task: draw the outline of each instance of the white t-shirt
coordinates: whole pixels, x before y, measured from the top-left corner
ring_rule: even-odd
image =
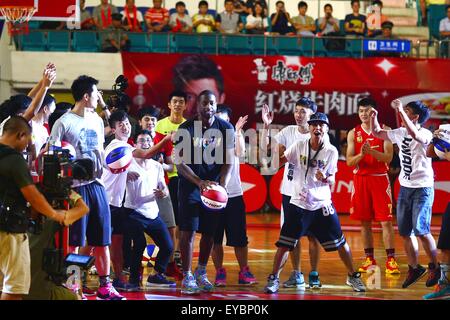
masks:
[[[138,10],[137,9],[136,14],[137,20],[142,23],[144,21],[142,13]],[[119,13],[122,14],[123,19],[121,20],[127,21],[126,13],[125,10],[123,10]],[[132,9],[131,11],[130,9],[129,14],[130,19],[134,19],[134,13]]]
[[[167,190],[164,178],[164,171],[161,164],[151,159],[145,161],[145,168],[140,166],[134,158],[128,170],[139,173],[139,178],[134,181],[128,181],[126,184],[126,196],[124,206],[127,208],[132,209],[149,219],[154,219],[158,216],[159,210],[154,194],[154,189],[162,189]]]
[[[242,183],[241,184],[240,173],[240,167],[239,156],[238,158],[236,155],[234,164],[232,166],[230,176],[231,174],[231,177],[226,187],[226,188],[229,198],[231,198],[244,195],[243,194]]]
[[[440,21],[439,30],[441,32],[449,32],[450,30],[450,19],[447,17]]]
[[[121,207],[122,205],[126,189],[127,175],[128,170],[117,174],[113,174],[109,169],[104,169],[103,173],[101,178],[105,186],[108,197],[109,204],[116,207]],[[117,139],[113,139],[110,144],[123,142]],[[134,152],[135,148],[131,146],[130,147]]]
[[[284,128],[276,134],[274,138],[277,142],[277,143],[283,145],[287,149],[292,145],[298,141],[305,141],[310,138],[310,133],[303,134],[299,132],[297,125],[291,125]],[[294,189],[294,185],[298,180],[297,176],[299,173],[297,169],[294,164],[288,162],[285,164],[283,178],[280,191],[282,195],[292,196]]]
[[[432,139],[432,133],[428,130],[421,127],[419,130],[419,135],[427,142],[424,144],[420,143],[409,135],[406,128],[401,127],[393,130],[387,131],[388,137],[392,142],[398,145],[401,168],[399,179],[400,185],[409,188],[415,188],[434,187],[434,175],[432,165],[432,159],[427,157],[426,154],[427,147]]]
[[[284,153],[288,161],[296,166],[299,170],[298,177],[294,184],[294,191],[291,197],[290,203],[307,210],[312,211],[331,205],[331,192],[330,185],[317,180],[314,175],[319,168],[325,175],[329,176],[335,174],[337,170],[338,152],[336,148],[327,141],[324,142],[323,148],[319,151],[309,150],[309,139],[305,141],[298,141],[290,147]],[[313,162],[308,171],[307,166],[308,162]],[[310,153],[310,159],[308,159],[308,153]],[[305,177],[306,171],[308,175]]]
[[[246,26],[252,25],[250,26],[255,26],[261,29],[263,28],[267,28],[268,26],[268,19],[266,18],[256,17],[252,15],[248,15],[247,18],[246,22]]]
[[[45,126],[42,125],[38,123],[33,120],[31,120],[32,134],[32,143],[34,144],[36,152],[36,155],[38,155],[43,145],[47,143],[49,136],[48,132]]]

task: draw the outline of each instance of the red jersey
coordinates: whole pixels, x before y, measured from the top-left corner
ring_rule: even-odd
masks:
[[[366,154],[363,159],[359,162],[353,172],[358,175],[374,175],[387,174],[389,167],[387,163],[378,160],[370,155]],[[372,149],[380,152],[384,152],[384,141],[373,136],[372,133],[368,134],[362,127],[363,126],[359,125],[354,129],[354,139],[355,155],[360,153],[362,147],[366,140],[368,141]]]

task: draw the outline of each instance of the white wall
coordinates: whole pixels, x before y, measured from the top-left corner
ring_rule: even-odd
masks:
[[[334,11],[334,16],[339,19],[344,19],[346,14],[351,13],[351,9],[350,0],[331,1],[323,0],[307,0],[308,8],[307,14],[315,18],[323,15],[323,6],[328,3],[332,4]],[[297,5],[300,0],[284,0],[288,12],[293,16],[298,15],[298,9]],[[219,11],[223,11],[223,7],[224,0],[207,0],[209,4],[209,9],[215,9]],[[187,7],[188,11],[196,13],[198,10],[198,4],[199,0],[183,0]],[[153,4],[152,0],[135,0],[136,6],[146,6],[151,7]],[[175,4],[178,0],[162,0],[166,8],[174,8]],[[266,0],[269,5],[269,12],[271,13],[275,12],[275,4],[278,0]],[[100,0],[86,0],[86,6],[95,6],[100,4]],[[125,3],[125,0],[111,0],[111,3],[119,7],[123,7]]]
[[[89,75],[99,80],[99,89],[106,90],[110,90],[116,77],[123,73],[121,54],[101,53],[56,52],[40,52],[18,51],[11,51],[11,63],[12,77],[11,77],[13,88],[30,88],[39,81],[42,75],[42,70],[48,62],[54,62],[57,68],[57,79],[51,88],[58,89],[69,89],[74,79],[83,74]]]

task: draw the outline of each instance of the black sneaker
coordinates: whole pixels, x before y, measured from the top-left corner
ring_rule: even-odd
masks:
[[[438,282],[441,276],[441,269],[439,263],[437,267],[434,263],[429,263],[428,273],[428,277],[426,281],[426,285],[427,287],[431,287],[435,286]]]
[[[174,256],[174,261],[179,269],[181,270],[182,267],[181,254],[179,251],[175,251]]]
[[[418,281],[421,277],[423,277],[426,271],[426,269],[420,265],[418,265],[415,269],[410,266],[408,266],[408,272],[407,277],[403,284],[402,283],[402,288],[406,288]]]

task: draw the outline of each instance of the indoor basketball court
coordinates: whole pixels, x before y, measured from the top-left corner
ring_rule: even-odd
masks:
[[[367,257],[375,258],[377,263],[359,276],[367,291],[357,293],[346,282],[348,272],[337,251],[327,252],[321,247],[318,268],[322,288],[309,288],[308,276],[311,270],[308,238],[302,237],[300,263],[306,288],[286,288],[281,284],[290,278],[292,265],[289,257],[279,276],[279,291],[271,294],[265,292],[273,266],[280,234],[281,186],[284,168],[272,170],[265,159],[252,163],[240,163],[240,181],[246,212],[248,247],[248,267],[258,282],[248,285],[239,284],[239,268],[234,248],[224,245],[223,266],[227,271],[226,286],[216,287],[210,292],[189,295],[181,292],[182,280],[176,280],[176,288],[149,288],[145,286],[146,278],[158,271],[154,267],[158,250],[143,255],[140,289],[133,292],[119,291],[126,300],[151,300],[155,301],[180,300],[262,300],[359,300],[420,300],[445,282],[437,282],[431,287],[426,286],[426,273],[406,288],[401,287],[408,275],[409,262],[395,214],[393,218],[395,260],[400,273],[386,274],[386,254],[382,223],[372,222],[373,242],[372,254],[367,255],[361,234],[361,223],[351,218],[354,170],[346,163],[347,133],[359,124],[357,101],[361,98],[373,97],[379,104],[378,112],[381,122],[395,128],[400,127],[404,118],[390,107],[392,99],[400,99],[405,105],[419,99],[432,113],[426,129],[433,132],[450,121],[450,104],[449,73],[450,61],[442,56],[432,59],[411,55],[385,56],[363,55],[369,47],[360,44],[355,51],[347,44],[347,49],[335,55],[314,50],[328,50],[321,41],[311,40],[312,56],[303,51],[310,38],[293,34],[286,38],[266,32],[259,35],[222,35],[210,33],[194,39],[192,35],[178,35],[171,29],[167,33],[150,31],[150,24],[140,21],[144,27],[139,32],[123,31],[131,42],[131,49],[106,52],[103,47],[108,29],[79,30],[83,11],[92,13],[102,0],[86,1],[86,8],[80,9],[80,0],[0,0],[0,35],[1,75],[0,103],[17,93],[26,95],[41,80],[42,70],[48,62],[55,63],[57,76],[48,88],[55,101],[77,105],[71,94],[72,81],[82,74],[89,74],[98,80],[97,89],[107,97],[123,94],[127,97],[128,114],[136,117],[140,109],[151,106],[161,111],[160,116],[169,116],[167,96],[175,89],[187,91],[186,104],[194,104],[201,90],[195,93],[192,87],[205,85],[209,79],[220,78],[223,84],[213,88],[204,87],[217,95],[217,104],[229,104],[233,110],[232,125],[240,116],[249,115],[246,129],[257,131],[264,127],[262,117],[264,105],[268,105],[276,115],[272,126],[278,130],[294,124],[295,101],[304,95],[317,103],[315,110],[329,115],[323,123],[327,124],[340,159],[336,161],[336,183],[330,186],[332,199],[346,242],[350,248],[356,273]],[[437,244],[445,217],[449,215],[450,171],[444,148],[432,162],[434,173],[434,200],[429,209],[432,214],[429,233]],[[430,250],[442,264],[440,249],[426,247],[419,241],[418,264],[428,268]],[[95,295],[100,283],[98,274],[90,272],[84,286],[95,291],[86,300],[101,300]],[[396,178],[387,192],[394,204],[386,204],[392,210],[403,186]],[[114,172],[108,162],[103,164],[103,170],[111,170],[113,174],[127,173],[133,155],[129,150],[126,167],[119,161],[113,165],[120,167]],[[194,271],[198,264],[200,235],[194,236],[192,267]],[[136,1],[137,11],[147,20],[146,10],[152,6],[152,0]],[[208,56],[207,67],[195,67],[196,60],[182,60],[190,56]],[[385,7],[409,8],[409,1],[386,0]],[[213,211],[228,200],[228,196],[217,201],[203,202],[203,206]],[[206,268],[209,281],[214,282],[216,271],[211,256]],[[63,228],[63,255],[69,253],[69,228]],[[219,14],[224,8],[224,1],[209,1],[209,8]],[[118,75],[124,75],[129,82],[119,94],[116,88]],[[313,0],[310,5],[322,15],[322,7],[328,2]],[[249,149],[258,149],[260,141],[248,139],[243,145]],[[196,10],[198,1],[187,0],[185,5],[191,13]],[[56,28],[39,28],[42,22],[62,23]],[[288,51],[282,52],[282,44],[295,37]],[[269,13],[276,12],[275,1],[268,0]],[[166,1],[162,5],[174,7],[170,14],[175,14],[175,1]],[[97,114],[105,114],[107,106],[98,105]],[[331,1],[340,13],[343,1]],[[121,9],[125,1],[108,1]],[[118,19],[130,19],[127,8]],[[285,0],[292,8],[297,9],[297,1]],[[209,73],[204,79],[194,78],[201,72]],[[111,281],[118,277],[111,266]],[[424,163],[413,162],[414,169],[420,168]],[[408,19],[395,18],[399,26]],[[263,51],[257,51],[257,43],[263,43]],[[416,13],[414,9],[409,19],[415,21]],[[176,79],[186,69],[185,79]],[[383,175],[388,177],[389,162]],[[139,127],[140,118],[131,126]],[[450,299],[449,291],[441,299]],[[346,0],[346,14],[351,9]],[[147,245],[155,243],[147,237]],[[182,86],[193,79],[192,85]]]

